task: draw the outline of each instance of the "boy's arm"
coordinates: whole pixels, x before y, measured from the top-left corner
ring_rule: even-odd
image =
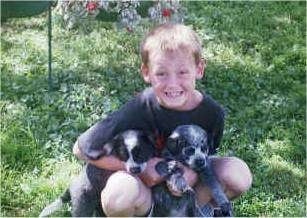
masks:
[[[108,156],[102,157],[96,160],[91,160],[85,157],[80,150],[78,146],[78,141],[74,144],[73,149],[73,151],[74,155],[78,157],[79,159],[84,160],[89,163],[90,163],[99,168],[103,168],[103,169],[115,171],[120,170],[125,170],[125,164],[117,158],[111,155],[112,156]]]
[[[190,187],[193,187],[196,183],[198,179],[198,177],[197,173],[193,171],[193,170],[186,166],[182,165],[184,170],[184,172],[183,176],[187,182]]]
[[[160,183],[164,180],[163,177],[160,176],[155,169],[156,164],[164,159],[156,157],[155,157],[153,158],[151,158],[147,163],[147,165],[144,171],[140,174],[139,175],[140,179],[143,181],[146,186],[151,187]]]
[[[129,129],[142,129],[146,130],[149,128],[147,122],[143,122],[146,120],[146,116],[144,113],[143,105],[140,102],[140,97],[136,97],[122,106],[120,109],[110,114],[105,118],[96,123],[84,132],[79,136],[77,141],[78,145],[81,155],[76,155],[80,158],[86,160],[91,160],[95,161],[99,159],[103,156],[105,156],[105,152],[104,145],[115,137],[119,133]],[[139,116],[135,116],[136,113]]]
[[[225,117],[225,113],[222,109],[221,111],[218,115],[212,130],[212,134],[211,141],[209,141],[209,154],[211,155],[216,154],[219,146],[221,142],[223,136]]]
[[[110,155],[112,156],[108,156],[102,157],[97,160],[89,160],[88,162],[94,165],[99,168],[102,168],[108,170],[115,171],[122,170],[126,170],[124,162],[120,161],[119,159],[114,156]]]

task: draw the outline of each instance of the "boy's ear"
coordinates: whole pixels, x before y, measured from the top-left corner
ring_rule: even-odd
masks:
[[[142,62],[141,69],[141,73],[143,78],[146,83],[150,83],[149,73],[149,69],[148,66],[143,63]]]
[[[203,78],[203,76],[204,76],[207,63],[206,59],[202,58],[202,60],[201,58],[197,66],[197,73],[196,78],[199,79]]]

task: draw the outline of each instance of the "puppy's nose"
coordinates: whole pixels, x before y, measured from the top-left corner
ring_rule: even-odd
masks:
[[[141,172],[141,167],[133,167],[129,169],[130,172],[134,174],[142,173]]]
[[[201,167],[205,166],[206,163],[205,159],[200,158],[196,158],[198,159],[195,159],[195,164],[197,167]]]

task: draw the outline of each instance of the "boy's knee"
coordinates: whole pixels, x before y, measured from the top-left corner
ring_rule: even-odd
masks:
[[[252,183],[252,175],[246,163],[240,159],[235,157],[212,157],[212,163],[213,169],[227,196],[230,199],[236,198],[249,189]],[[200,183],[196,183],[195,190],[197,195],[198,203],[203,204],[210,202],[212,199],[211,191],[209,187],[204,186]]]
[[[225,157],[227,158],[223,158],[221,165],[217,166],[216,168],[218,177],[221,182],[226,190],[227,195],[231,198],[234,198],[238,196],[247,191],[250,187],[252,183],[252,175],[249,168],[245,162],[238,158],[234,157]]]
[[[146,203],[143,208],[138,208],[144,204],[144,202],[139,202],[143,200],[145,201],[147,197],[152,197],[148,196],[142,198],[142,187],[138,178],[131,175],[122,171],[112,174],[108,180],[106,185],[101,194],[101,199],[102,207],[104,211],[107,216],[133,216],[137,213],[142,213],[142,209],[146,211]],[[148,205],[151,203],[150,201]]]
[[[133,216],[131,209],[132,203],[137,197],[139,193],[139,188],[136,179],[132,176],[127,173],[123,172],[117,172],[112,174],[108,180],[106,185],[101,194],[101,199],[102,207],[107,216],[114,216],[129,215]]]

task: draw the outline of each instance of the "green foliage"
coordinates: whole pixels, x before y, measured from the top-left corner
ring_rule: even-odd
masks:
[[[78,135],[94,123],[119,107],[145,86],[139,75],[140,60],[138,51],[140,39],[148,26],[144,29],[138,29],[133,34],[113,29],[112,25],[96,21],[92,22],[88,32],[80,30],[65,31],[54,16],[53,35],[53,78],[52,91],[48,93],[47,68],[47,31],[46,18],[42,14],[39,18],[13,19],[2,24],[1,33],[1,134],[1,216],[37,216],[42,208],[57,197],[67,186],[72,177],[76,175],[81,166],[72,155],[71,148]],[[227,115],[224,136],[220,150],[221,155],[236,155],[248,163],[254,176],[252,188],[245,194],[234,202],[236,216],[306,216],[306,148],[305,106],[306,102],[305,72],[306,62],[306,44],[305,39],[306,27],[305,2],[188,2],[184,3],[189,11],[185,22],[193,26],[201,37],[205,48],[204,54],[208,60],[205,79],[198,81],[198,88],[203,89],[226,107]],[[67,207],[55,215],[67,217]]]

